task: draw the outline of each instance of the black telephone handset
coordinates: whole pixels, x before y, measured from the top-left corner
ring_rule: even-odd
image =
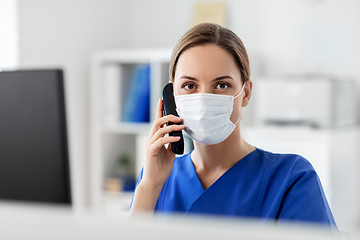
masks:
[[[177,112],[176,111],[176,107],[173,92],[173,83],[169,83],[165,85],[165,86],[162,93],[163,97],[163,101],[164,111],[165,115],[169,115],[171,114],[177,116],[179,116]],[[179,136],[181,137],[179,141],[172,143],[170,143],[172,152],[176,154],[183,154],[184,150],[184,142],[183,138],[182,131],[174,131],[168,134],[171,136]],[[182,122],[178,123],[169,122],[168,125],[177,124],[182,124]]]

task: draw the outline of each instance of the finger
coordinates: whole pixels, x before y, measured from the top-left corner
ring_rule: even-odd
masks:
[[[150,144],[154,143],[158,139],[164,137],[165,135],[170,133],[174,131],[181,131],[185,129],[185,126],[183,125],[170,125],[163,128],[158,129],[158,131],[153,135],[149,141],[149,145]]]
[[[157,107],[156,118],[157,119],[163,117],[163,100],[161,99],[159,99]]]
[[[156,121],[159,126],[162,126],[169,123],[169,122],[178,123],[182,122],[182,118],[176,116],[171,114],[172,115],[168,115],[158,119],[155,121],[155,123]]]
[[[163,137],[167,134],[169,134],[174,131],[181,131],[185,129],[185,126],[183,125],[171,125],[161,128],[160,127],[156,133],[152,136],[149,137],[148,142],[150,144],[154,143],[158,139]]]
[[[162,117],[155,120],[152,127],[150,131],[150,136],[152,136],[161,128],[166,124],[170,122],[179,123],[183,120],[179,117],[172,115],[168,115],[163,117]]]
[[[150,136],[153,136],[156,131],[158,130],[159,126],[158,126],[156,121],[162,117],[163,117],[163,100],[161,99],[159,99],[156,112],[156,117],[154,122],[151,128],[150,132]]]
[[[170,143],[176,142],[180,140],[180,137],[168,136],[170,137],[165,137],[157,139],[157,141],[156,141],[150,146],[149,150],[149,154],[154,156],[158,154],[160,149],[163,147],[164,147],[165,144]]]

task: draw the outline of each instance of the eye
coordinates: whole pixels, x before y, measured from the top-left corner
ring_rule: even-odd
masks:
[[[226,83],[217,83],[215,87],[217,89],[218,89],[222,90],[227,88],[231,86],[230,84]]]
[[[193,83],[186,82],[188,83],[184,83],[181,87],[187,90],[194,90],[196,87],[197,86]]]

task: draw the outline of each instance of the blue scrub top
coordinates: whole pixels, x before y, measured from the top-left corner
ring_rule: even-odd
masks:
[[[275,154],[260,149],[256,149],[239,161],[227,171],[208,188],[204,189],[198,177],[189,153],[175,159],[174,166],[171,174],[165,183],[158,199],[155,209],[157,213],[206,214],[258,218],[265,220],[291,220],[322,223],[327,225],[336,226],[335,222],[326,198],[318,176],[309,161],[299,155],[289,154]],[[138,185],[142,178],[142,171],[136,184]]]

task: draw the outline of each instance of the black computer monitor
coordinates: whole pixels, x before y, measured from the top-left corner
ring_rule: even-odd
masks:
[[[71,204],[71,199],[69,165],[65,109],[63,73],[61,70],[18,70],[14,71],[0,71],[0,200],[11,200],[50,203]]]

